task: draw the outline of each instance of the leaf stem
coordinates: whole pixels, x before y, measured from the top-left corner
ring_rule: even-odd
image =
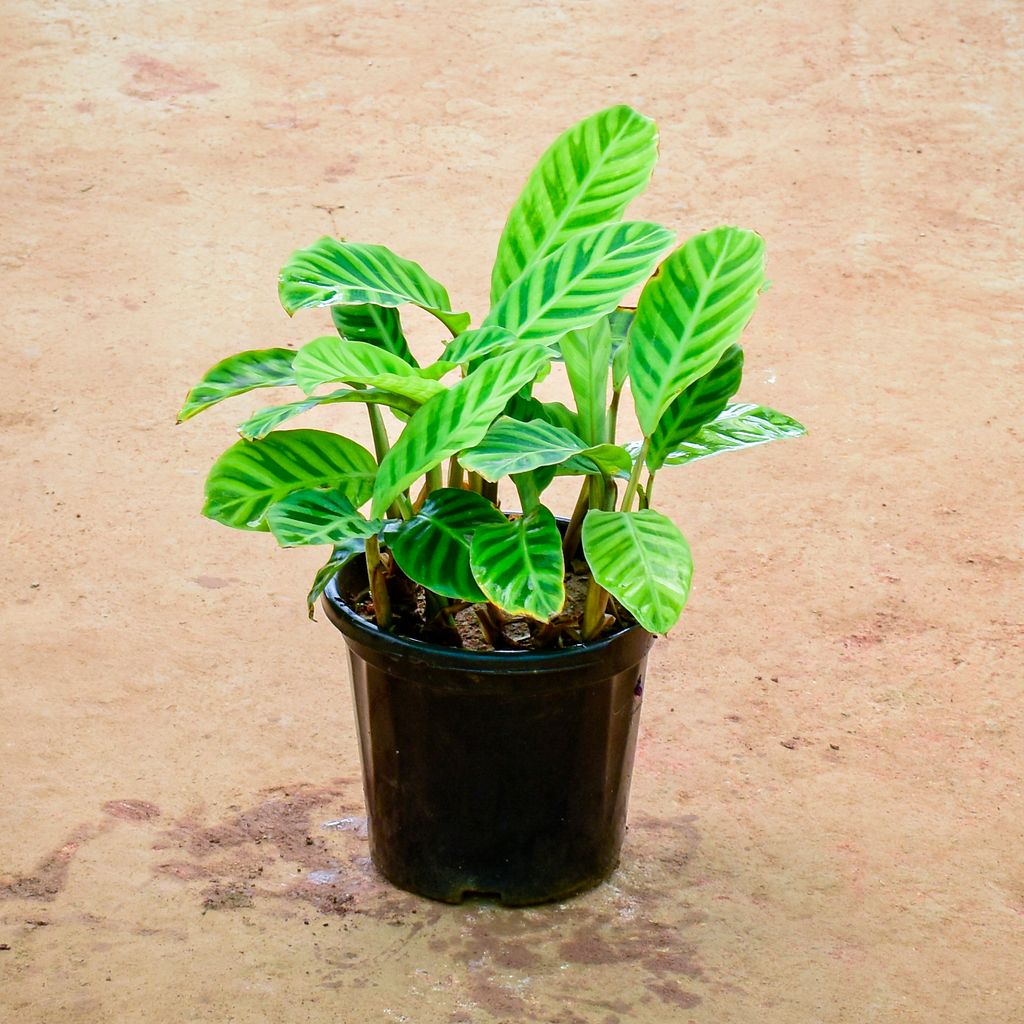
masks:
[[[512,479],[518,493],[524,515],[529,513],[539,506],[540,502],[539,490],[532,472],[513,475]]]
[[[655,478],[655,474],[652,470],[648,476],[647,485],[645,489],[645,504],[649,509],[652,498],[653,486]]]
[[[443,473],[440,463],[427,471],[426,480],[426,495],[432,492],[443,487]]]
[[[629,481],[620,506],[622,511],[630,511],[639,483],[640,476],[651,444],[650,437],[645,437],[642,446],[635,459]]]
[[[447,487],[452,488],[462,488],[464,476],[463,466],[459,463],[457,455],[452,455],[449,462]]]
[[[368,403],[366,407],[368,412],[377,462],[381,462],[390,449],[390,443],[379,406]]]
[[[568,565],[574,557],[578,546],[583,520],[589,508],[589,500],[591,477],[587,476],[584,480],[568,526],[563,539],[563,560]]]
[[[605,611],[609,596],[607,591],[602,588],[596,581],[592,575],[588,585],[585,603],[582,634],[584,641],[590,641],[598,635],[604,625]]]
[[[379,629],[386,631],[391,630],[392,620],[390,601],[387,589],[385,573],[381,561],[379,543],[377,536],[373,535],[365,539],[366,560],[369,584],[374,607],[375,615]]]
[[[617,426],[617,418],[622,389],[614,390],[608,413],[607,430],[608,443],[614,444]]]

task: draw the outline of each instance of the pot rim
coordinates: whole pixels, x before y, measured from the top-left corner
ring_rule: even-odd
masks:
[[[647,652],[656,637],[638,625],[633,625],[610,636],[590,644],[579,644],[555,650],[541,650],[476,652],[468,651],[381,631],[378,626],[362,617],[344,601],[338,586],[340,571],[328,584],[323,593],[322,604],[331,622],[349,639],[385,656],[397,657],[464,670],[477,674],[534,674],[582,667],[593,663],[607,664],[610,654],[617,662],[624,652],[623,648],[638,648],[636,661]]]

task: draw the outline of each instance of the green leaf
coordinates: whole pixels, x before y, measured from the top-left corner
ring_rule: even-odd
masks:
[[[511,347],[517,343],[516,337],[508,331],[498,327],[483,327],[466,331],[454,338],[446,347],[443,358],[445,362],[453,364],[465,364],[485,355],[493,354]]]
[[[565,602],[564,571],[560,532],[552,513],[543,506],[539,506],[528,514],[517,519],[478,527],[472,539],[470,556],[473,575],[487,598],[511,615],[526,615],[543,621],[560,612]]]
[[[653,434],[646,464],[653,472],[662,467],[667,456],[683,442],[691,438],[701,427],[715,419],[740,387],[744,359],[742,349],[736,344],[728,349],[710,372],[694,381],[672,402],[662,415]]]
[[[325,544],[337,544],[349,539],[363,539],[377,533],[383,525],[378,521],[369,521],[359,513],[341,490],[329,491],[308,489],[296,492],[270,506],[266,514],[267,523],[275,538],[282,547]]]
[[[620,445],[606,443],[587,448],[557,467],[557,475],[584,475],[602,473],[611,476],[623,474],[628,478],[633,465],[632,456],[628,449]]]
[[[329,560],[317,572],[307,598],[307,605],[309,618],[314,620],[315,604],[330,582],[339,571],[352,560],[365,553],[365,545],[363,539],[351,538],[336,545]]]
[[[459,454],[459,461],[465,469],[475,472],[491,482],[507,475],[518,475],[549,466],[558,466],[563,475],[612,472],[623,468],[628,473],[632,465],[629,451],[618,446],[603,444],[592,447],[572,432],[539,419],[524,422],[503,416],[495,422],[479,444]]]
[[[608,512],[592,509],[585,516],[582,532],[583,549],[595,581],[632,613],[642,627],[653,633],[665,633],[676,623],[686,603],[692,575],[692,557],[686,540],[672,521],[654,510]]]
[[[477,473],[489,481],[496,481],[507,475],[525,473],[544,466],[559,464],[587,449],[586,443],[571,432],[541,420],[523,422],[507,417],[501,417],[491,427],[483,439],[474,447],[463,451],[459,456],[459,461],[465,469]]]
[[[316,396],[300,401],[269,407],[259,410],[237,428],[242,437],[248,440],[259,440],[285,422],[302,413],[322,405],[341,403],[358,403],[384,405],[401,414],[410,415],[417,409],[417,403],[410,399],[377,389],[352,390],[346,388],[321,396]]]
[[[487,316],[483,324],[504,327],[523,340],[554,342],[569,331],[585,328],[612,310],[629,289],[647,277],[661,252],[675,239],[672,232],[657,225],[643,222],[626,222],[589,231],[574,236],[543,260],[530,266],[523,275],[515,280]]]
[[[297,491],[320,487],[340,488],[355,506],[363,504],[371,494],[376,468],[373,456],[356,442],[329,432],[313,430],[276,431],[260,442],[241,440],[226,450],[214,464],[206,480],[204,516],[232,527],[251,530],[268,530],[264,517],[268,507]]]
[[[387,539],[387,544],[402,571],[414,581],[434,592],[455,599],[477,602],[487,600],[472,575],[470,563],[470,543],[476,529],[484,524],[505,523],[505,517],[490,501],[470,491],[444,488],[431,493],[417,515],[393,528]]]
[[[542,156],[510,212],[500,241],[492,274],[491,303],[496,302],[516,278],[580,231],[620,220],[630,200],[645,189],[657,158],[657,130],[654,122],[625,106],[616,106],[586,118],[562,134]]]
[[[612,348],[612,335],[607,319],[600,319],[586,330],[569,332],[560,340],[559,344],[577,409],[582,436],[591,445],[601,444],[607,440],[607,414],[608,402],[607,389]]]
[[[505,412],[509,417],[526,422],[533,419],[540,419],[569,431],[578,436],[580,432],[578,415],[560,402],[542,402],[532,396],[526,397],[518,393],[507,404]]]
[[[311,247],[294,252],[279,276],[279,297],[284,308],[290,316],[300,309],[323,306],[372,304],[387,307],[396,307],[406,303],[414,304],[433,314],[456,334],[468,327],[469,314],[452,312],[449,296],[442,285],[427,274],[417,263],[401,258],[384,246],[335,240],[329,237],[323,237]]]
[[[398,356],[405,362],[414,367],[418,365],[408,346],[401,324],[399,312],[396,308],[368,304],[347,306],[335,305],[331,307],[332,318],[339,335],[347,340],[365,342],[386,350]]]
[[[677,466],[731,451],[743,449],[782,439],[806,435],[806,428],[796,420],[772,409],[745,403],[728,405],[716,419],[699,430],[688,442],[684,442],[665,456],[663,462],[665,466]]]
[[[628,376],[628,359],[629,355],[628,334],[635,316],[635,307],[624,307],[620,306],[608,314],[607,319],[612,336],[612,382],[614,391],[621,391]]]
[[[711,370],[725,352],[738,339],[754,311],[759,290],[764,286],[764,247],[762,239],[754,233],[731,227],[722,227],[693,238],[669,255],[643,290],[629,336],[629,373],[637,416],[645,436],[651,436],[663,412],[684,389]]]
[[[209,370],[198,384],[189,392],[176,421],[181,423],[223,400],[260,388],[292,385],[296,383],[292,369],[295,352],[280,348],[242,352],[224,359]]]
[[[421,475],[455,453],[477,444],[513,394],[533,379],[549,358],[547,348],[529,344],[484,361],[479,367],[446,391],[436,396],[420,408],[410,420],[397,441],[381,462],[374,490],[372,516],[380,517],[400,493]]]
[[[448,364],[441,364],[423,371],[411,366],[396,355],[368,343],[345,341],[332,337],[321,337],[303,346],[296,355],[294,365],[296,381],[308,394],[322,384],[338,381],[375,387],[403,396],[421,404],[445,390],[445,386],[430,378],[436,373],[447,372]]]

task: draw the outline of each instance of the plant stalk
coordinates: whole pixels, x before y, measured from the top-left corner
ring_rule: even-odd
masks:
[[[371,595],[373,601],[376,620],[379,628],[385,631],[390,631],[392,624],[392,615],[384,568],[381,562],[379,543],[377,536],[373,535],[365,540],[366,561]]]
[[[651,443],[650,437],[645,437],[641,448],[636,457],[628,484],[622,500],[621,511],[631,511],[633,500],[636,494],[641,473],[644,466]]]
[[[376,458],[379,465],[391,447],[379,405],[369,404],[366,407],[368,412]]]
[[[607,429],[608,443],[614,444],[617,426],[617,418],[622,389],[614,390],[608,413]]]
[[[597,636],[604,624],[605,612],[609,596],[607,591],[601,588],[592,575],[588,585],[585,603],[582,634],[584,642],[588,642]]]
[[[447,487],[461,489],[463,485],[464,473],[463,468],[458,460],[457,455],[453,455],[449,461]]]
[[[426,494],[428,495],[435,490],[441,489],[444,485],[443,480],[443,471],[440,464],[428,470],[426,476]]]
[[[588,476],[584,480],[568,526],[563,539],[563,560],[568,565],[575,556],[579,541],[583,521],[589,508],[590,483],[592,478]]]

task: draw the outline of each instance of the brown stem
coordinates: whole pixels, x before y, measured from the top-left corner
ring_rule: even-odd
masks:
[[[391,630],[392,618],[390,600],[387,588],[385,571],[381,561],[379,542],[376,534],[365,539],[365,546],[367,569],[371,596],[373,601],[375,617],[379,628],[385,631]]]
[[[583,520],[589,508],[590,483],[591,477],[585,477],[568,526],[563,539],[563,558],[567,566],[575,556],[579,541]]]

